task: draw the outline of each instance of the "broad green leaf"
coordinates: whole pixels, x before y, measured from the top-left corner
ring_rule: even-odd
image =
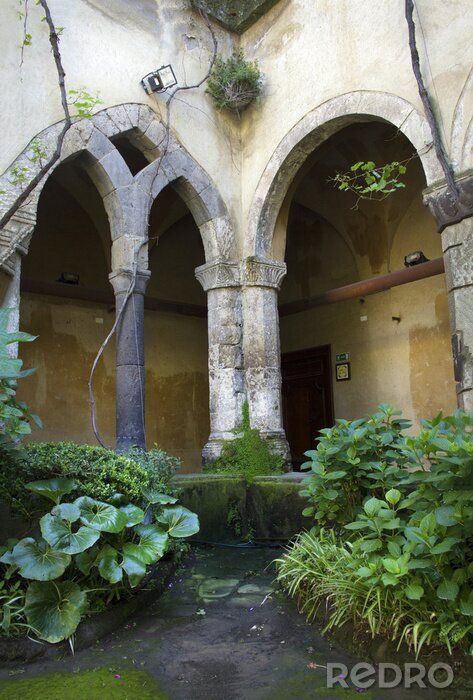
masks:
[[[436,589],[437,596],[441,599],[453,601],[457,597],[459,590],[458,584],[452,581],[445,581]]]
[[[147,525],[139,525],[134,528],[137,533],[141,537],[138,544],[128,542],[123,545],[123,552],[142,562],[145,566],[154,563],[162,557],[165,551],[168,540],[168,535],[161,527],[156,524],[151,524]]]
[[[124,571],[127,573],[131,586],[134,587],[141,581],[146,572],[146,565],[130,553],[126,552],[124,546],[123,555],[123,560],[121,565]]]
[[[426,514],[422,519],[419,524],[420,531],[425,535],[429,536],[433,534],[436,528],[436,520],[435,516],[433,512]]]
[[[81,615],[86,609],[87,600],[86,595],[77,584],[71,581],[51,582],[34,582],[29,585],[26,595],[25,614],[28,622],[35,630],[40,638],[52,643],[56,643],[71,636],[75,631],[80,621]]]
[[[361,543],[360,547],[361,551],[367,553],[376,551],[382,548],[382,543],[380,539],[375,539],[371,540],[366,540]]]
[[[398,562],[394,559],[390,558],[384,558],[382,561],[384,568],[390,573],[395,574],[399,574],[401,570],[401,569]]]
[[[384,505],[383,501],[373,497],[369,499],[364,503],[363,508],[366,514],[371,518],[376,516],[380,509]]]
[[[73,561],[74,564],[80,572],[87,576],[88,576],[94,564],[95,559],[95,555],[93,554],[93,550],[87,550],[74,556]]]
[[[369,523],[362,521],[357,520],[352,522],[345,525],[345,529],[354,530],[359,530],[365,528],[369,526]]]
[[[122,568],[118,563],[118,551],[112,546],[107,544],[100,550],[97,556],[96,562],[98,565],[98,571],[103,578],[113,584],[115,584],[122,580],[123,574]]]
[[[80,516],[81,522],[90,527],[99,531],[114,533],[120,533],[127,525],[128,518],[126,513],[111,505],[88,497],[80,497],[73,503],[80,508]]]
[[[13,557],[15,564],[19,567],[20,573],[24,578],[40,581],[49,581],[57,578],[63,574],[72,559],[68,554],[56,550],[50,547],[47,542],[41,539],[37,542],[32,538],[25,538],[16,545],[13,550]]]
[[[385,495],[386,500],[392,505],[395,505],[400,501],[401,497],[401,492],[395,488],[391,488]]]
[[[125,513],[127,517],[126,527],[130,527],[138,524],[142,522],[145,516],[144,511],[140,508],[132,504],[127,504],[127,505],[119,507],[119,510]]]
[[[150,489],[146,488],[141,491],[146,502],[150,504],[175,504],[178,499],[174,497],[164,493],[160,492],[155,489]]]
[[[25,487],[30,490],[51,500],[58,505],[63,495],[70,493],[76,488],[76,482],[70,479],[54,478],[54,479],[34,481],[26,484]]]
[[[347,471],[336,471],[332,472],[328,472],[325,477],[326,480],[337,480],[342,478],[346,475]]]
[[[435,545],[431,548],[430,553],[435,555],[445,553],[451,551],[455,545],[462,541],[458,538],[454,537],[447,537],[442,541]]]
[[[384,573],[381,578],[382,581],[385,586],[392,585],[396,586],[398,584],[398,580],[396,576],[390,573]]]
[[[424,588],[420,585],[411,583],[406,586],[405,590],[407,598],[414,600],[420,600],[424,594]]]
[[[366,566],[362,566],[355,572],[357,576],[364,578],[371,576],[373,572],[367,567]]]
[[[457,521],[453,516],[454,510],[455,510],[453,506],[442,506],[434,510],[436,520],[438,524],[446,527],[456,525]]]
[[[164,525],[171,536],[179,538],[188,537],[198,532],[200,528],[197,514],[182,506],[170,506],[164,508],[157,518],[158,522]]]
[[[89,527],[83,526],[73,530],[73,523],[62,518],[55,514],[53,508],[53,512],[47,514],[41,518],[40,523],[41,532],[47,543],[59,551],[69,554],[78,554],[90,548],[100,538],[100,532]],[[72,507],[79,513],[79,509],[72,505]]]
[[[468,616],[473,616],[473,602],[469,601],[461,600],[460,603],[460,610],[463,615]]]

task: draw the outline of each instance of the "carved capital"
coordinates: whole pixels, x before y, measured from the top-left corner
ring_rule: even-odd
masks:
[[[121,269],[112,272],[109,276],[109,280],[114,290],[115,295],[125,294],[128,290],[132,279],[132,270],[130,269],[121,268]],[[145,295],[147,285],[151,275],[150,270],[139,270],[136,272],[135,285],[134,283],[133,293]]]
[[[428,206],[437,223],[438,232],[442,232],[447,227],[469,217],[473,216],[473,175],[469,174],[455,181],[456,182],[459,194],[457,198],[453,196],[444,183],[426,190],[423,198],[424,204]]]
[[[251,257],[242,262],[242,282],[247,286],[254,286],[269,287],[279,289],[287,270],[285,263],[259,259]]]
[[[195,269],[195,276],[206,292],[212,289],[234,287],[239,287],[241,283],[240,280],[240,272],[238,264],[225,262],[215,262],[200,266]]]

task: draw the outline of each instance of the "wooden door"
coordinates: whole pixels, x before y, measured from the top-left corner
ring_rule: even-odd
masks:
[[[294,470],[299,470],[302,463],[307,460],[303,453],[315,447],[315,440],[321,428],[330,427],[334,424],[331,373],[330,346],[322,346],[315,348],[283,354],[281,359],[282,371],[282,388],[284,425],[291,452],[292,462]]]

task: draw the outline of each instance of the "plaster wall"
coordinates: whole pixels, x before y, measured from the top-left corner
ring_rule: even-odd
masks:
[[[306,0],[281,0],[239,38],[213,23],[220,54],[227,55],[240,44],[249,59],[257,59],[265,78],[263,99],[238,117],[215,111],[204,87],[180,93],[173,102],[171,124],[178,139],[218,185],[242,244],[249,208],[265,166],[281,140],[309,112],[334,97],[358,91],[389,93],[403,98],[421,112],[420,100],[410,63],[403,0],[339,0],[334,8],[333,0],[320,0],[310,9]],[[84,88],[103,99],[103,108],[122,103],[145,103],[164,118],[166,101],[163,95],[146,96],[139,82],[142,76],[159,65],[172,62],[180,86],[197,82],[206,74],[213,44],[208,28],[188,0],[77,0],[73,2],[49,1],[57,25],[65,28],[60,40],[68,88]],[[28,16],[28,31],[32,36],[32,45],[25,47],[21,63],[22,22],[18,17],[16,0],[4,0],[0,9],[0,41],[3,48],[3,96],[0,120],[0,172],[6,168],[40,130],[63,118],[58,91],[57,80],[41,8],[31,3]],[[418,0],[416,17],[422,69],[436,109],[446,145],[457,171],[468,166],[464,144],[473,102],[471,66],[473,55],[469,23],[464,21],[471,7],[469,0],[431,3],[427,0]],[[357,99],[353,99],[346,110],[357,113]]]

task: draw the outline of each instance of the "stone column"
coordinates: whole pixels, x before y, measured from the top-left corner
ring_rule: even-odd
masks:
[[[439,231],[442,235],[442,246],[444,254],[446,281],[448,294],[455,378],[457,385],[458,406],[466,411],[473,411],[473,196],[473,176],[468,176],[457,181],[459,196],[456,201],[447,191],[445,185],[426,191],[424,198],[436,220]]]
[[[269,443],[273,451],[282,455],[289,461],[290,453],[283,426],[281,394],[281,369],[278,300],[278,292],[283,278],[286,273],[286,263],[249,258],[242,263],[244,338],[243,347],[246,391],[249,404],[251,425],[259,430],[261,434]]]
[[[10,259],[10,263],[13,269],[13,274],[8,283],[2,304],[3,307],[11,309],[8,320],[7,329],[10,333],[19,331],[20,323],[20,294],[21,272],[21,256],[19,252],[14,252]],[[10,356],[14,358],[18,357],[18,343],[12,343],[7,346],[7,351]]]
[[[132,446],[145,447],[145,385],[144,362],[144,294],[151,273],[147,270],[138,270],[132,294],[127,299],[127,294],[132,278],[132,271],[128,269],[120,269],[111,273],[109,278],[114,290],[116,302],[116,313],[120,315],[116,333],[116,451],[124,451]],[[125,308],[121,310],[125,302]]]
[[[242,354],[242,312],[241,301],[240,272],[238,264],[223,262],[214,262],[196,268],[196,277],[207,293],[208,307],[208,330],[209,348],[208,353],[209,385],[210,433],[209,439],[202,452],[203,464],[211,463],[220,453],[223,441],[235,437],[235,429],[241,422],[244,397],[244,378]]]

